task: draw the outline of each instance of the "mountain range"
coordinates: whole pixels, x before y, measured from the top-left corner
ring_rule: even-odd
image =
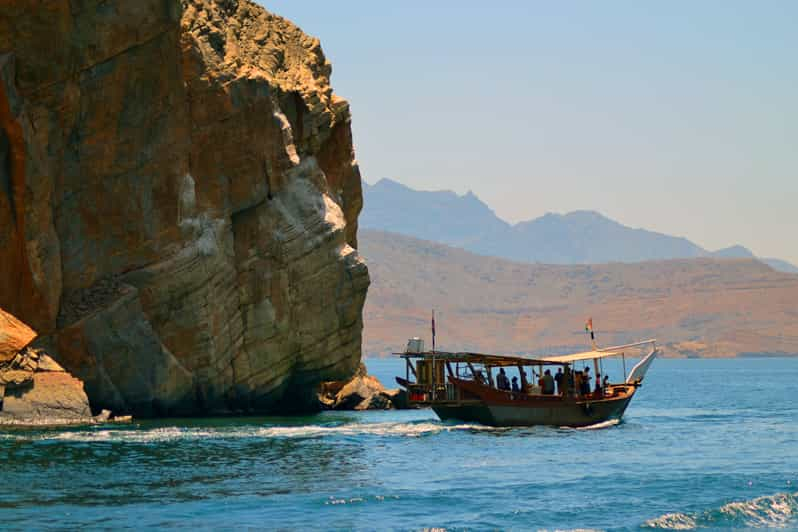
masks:
[[[551,264],[597,264],[615,262],[634,262],[688,258],[756,258],[781,272],[798,273],[798,267],[786,261],[770,258],[757,258],[749,249],[738,245],[715,251],[705,249],[686,238],[625,226],[595,211],[576,211],[565,214],[548,213],[541,217],[511,225],[498,217],[490,207],[470,191],[462,196],[450,191],[418,191],[390,179],[383,179],[372,185],[363,182],[364,207],[359,220],[360,228],[392,232],[462,248],[477,254],[503,258],[515,261]]]
[[[568,352],[588,348],[582,325],[592,315],[599,344],[607,347],[656,336],[665,356],[704,357],[798,355],[798,275],[779,272],[752,258],[700,258],[585,265],[526,264],[472,253],[462,249],[392,233],[363,229],[359,230],[359,249],[368,263],[372,282],[364,309],[363,351],[369,356],[383,355],[403,348],[406,339],[417,335],[429,340],[430,310],[435,309],[439,348],[501,353],[531,354]]]

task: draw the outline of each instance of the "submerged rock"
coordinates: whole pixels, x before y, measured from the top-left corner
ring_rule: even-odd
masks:
[[[370,279],[357,250],[357,218],[362,206],[361,178],[353,153],[349,105],[330,88],[331,69],[318,40],[249,0],[110,0],[99,2],[18,0],[0,3],[0,186],[0,230],[0,305],[42,333],[36,344],[84,383],[93,408],[146,416],[311,408],[319,382],[347,378],[356,370],[361,354],[362,309]]]

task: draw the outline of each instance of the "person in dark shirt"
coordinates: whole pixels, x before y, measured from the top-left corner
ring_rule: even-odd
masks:
[[[546,369],[542,378],[542,393],[545,395],[550,395],[554,394],[555,388],[555,383],[554,379],[551,374],[550,370]]]
[[[570,366],[566,366],[564,372],[564,376],[563,380],[565,388],[564,395],[572,395],[575,389],[574,386],[574,372],[572,371]]]
[[[508,378],[505,372],[504,368],[500,368],[500,372],[496,379],[496,387],[501,390],[510,390],[510,383]]]
[[[564,392],[564,375],[562,371],[562,367],[559,367],[556,374],[554,376],[556,387],[556,394],[562,395]]]
[[[514,376],[512,379],[512,383],[511,388],[513,392],[520,392],[520,388],[518,382],[518,377]]]
[[[590,395],[591,382],[590,373],[589,374],[590,368],[586,366],[583,371],[582,386],[582,395]]]
[[[603,394],[601,375],[600,373],[597,373],[595,381],[595,387],[594,391],[596,396],[602,396]]]

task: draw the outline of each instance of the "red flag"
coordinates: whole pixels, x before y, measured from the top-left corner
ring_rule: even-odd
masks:
[[[596,340],[595,339],[593,328],[593,325],[592,318],[589,318],[586,323],[585,328],[586,332],[589,332],[592,341]]]

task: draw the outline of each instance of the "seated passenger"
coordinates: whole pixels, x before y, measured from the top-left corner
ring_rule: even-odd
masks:
[[[602,389],[606,391],[609,387],[609,377],[605,373],[602,384]]]
[[[511,387],[513,392],[520,392],[520,388],[518,382],[518,377],[514,376],[512,379],[512,382]]]
[[[542,380],[542,393],[545,395],[553,395],[555,390],[555,383],[554,379],[551,374],[550,370],[546,369],[544,373]]]

